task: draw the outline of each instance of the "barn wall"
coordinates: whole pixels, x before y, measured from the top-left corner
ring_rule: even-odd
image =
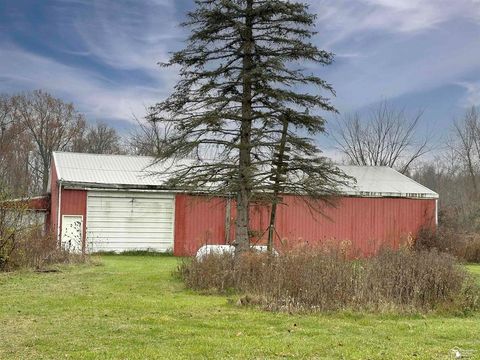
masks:
[[[181,194],[177,194],[175,204],[174,254],[177,256],[186,256],[195,254],[198,249],[203,245],[210,244],[225,244],[225,221],[227,200],[223,198],[215,198],[211,199],[204,196],[196,196]]]
[[[398,248],[401,243],[405,243],[409,235],[415,236],[422,226],[433,227],[435,223],[435,199],[376,198],[344,197],[339,199],[335,207],[324,207],[321,214],[311,212],[308,206],[298,197],[284,196],[283,200],[284,204],[279,206],[277,213],[275,247],[280,250],[294,247],[303,244],[315,245],[326,241],[341,242],[339,241],[351,242],[351,251],[356,256],[368,256],[374,254],[382,247]],[[201,245],[207,244],[225,243],[225,218],[226,200],[216,200],[217,208],[212,207],[215,203],[212,199],[210,205],[200,202],[200,205],[190,206],[187,217],[184,203],[190,197],[183,195],[178,195],[176,204],[175,255],[193,255]],[[267,206],[253,206],[250,212],[250,225],[254,235],[252,242],[265,245],[270,212]],[[232,200],[232,206],[230,223],[232,233],[230,239],[234,240],[235,214],[235,205]]]
[[[276,241],[278,247],[291,247],[301,243],[318,244],[326,240],[343,241],[351,241],[353,253],[359,256],[368,256],[376,253],[382,247],[397,248],[407,241],[408,236],[415,236],[422,227],[435,227],[435,199],[424,200],[401,198],[376,198],[344,197],[339,200],[335,207],[324,207],[324,216],[317,214],[311,214],[307,205],[299,199],[292,196],[286,196],[284,199],[285,204],[278,209],[277,228],[280,240]]]
[[[50,171],[50,212],[48,222],[49,226],[47,230],[57,238],[57,227],[58,205],[58,180],[55,163],[52,160]]]
[[[61,207],[60,230],[62,226],[62,215],[83,215],[82,246],[83,248],[85,245],[86,232],[87,220],[86,212],[87,200],[87,190],[82,190],[66,189],[62,187],[61,194]],[[57,220],[55,217],[55,222]]]
[[[83,243],[85,243],[86,229],[87,222],[86,215],[87,195],[87,191],[81,190],[66,189],[62,187],[61,192],[61,197],[60,228],[61,230],[61,216],[66,215],[83,215]],[[58,180],[54,163],[52,163],[51,170],[51,208],[49,221],[51,233],[57,236],[58,230]]]

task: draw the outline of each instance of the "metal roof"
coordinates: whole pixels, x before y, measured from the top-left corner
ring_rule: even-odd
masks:
[[[178,164],[168,161],[161,163],[153,163],[154,157],[121,155],[107,155],[61,152],[54,152],[53,157],[57,173],[58,180],[66,184],[80,186],[106,188],[110,187],[117,188],[161,188],[168,179],[168,171]],[[338,167],[348,175],[356,179],[356,183],[342,188],[341,192],[346,195],[370,197],[438,198],[438,194],[411,179],[388,167],[366,166],[342,166]],[[181,165],[189,165],[190,160],[182,160]]]
[[[383,166],[348,166],[340,165],[339,168],[346,174],[356,179],[356,186],[346,187],[342,188],[342,193],[349,195],[371,197],[396,197],[419,198],[438,198],[438,194],[408,177],[389,167]]]

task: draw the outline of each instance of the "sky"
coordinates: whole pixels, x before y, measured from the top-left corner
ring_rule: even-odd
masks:
[[[101,0],[93,1],[71,0],[0,0],[0,93],[12,93],[37,89],[45,89],[54,95],[74,104],[91,121],[104,121],[123,132],[130,129],[138,118],[143,118],[147,107],[163,99],[168,95],[178,78],[175,68],[160,68],[157,63],[168,59],[169,52],[181,49],[188,32],[178,25],[194,5],[193,0]],[[315,44],[336,54],[334,65],[307,68],[332,84],[337,92],[332,101],[342,115],[355,112],[366,113],[380,102],[386,100],[394,106],[413,113],[422,110],[424,131],[448,134],[453,118],[459,118],[467,107],[480,105],[480,0],[309,0],[310,10],[317,15]],[[336,118],[329,116],[329,126],[334,126]]]

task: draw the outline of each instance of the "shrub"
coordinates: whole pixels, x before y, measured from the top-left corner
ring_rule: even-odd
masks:
[[[435,231],[428,229],[422,229],[415,240],[413,247],[416,250],[424,250],[435,249],[441,252],[445,252],[451,254],[457,258],[469,262],[480,262],[480,234],[463,231],[456,228],[445,226],[441,226]]]
[[[453,256],[435,250],[414,252],[404,251],[390,251],[382,251],[378,256],[373,258],[366,262],[364,277],[361,286],[363,293],[364,302],[370,303],[375,306],[383,303],[401,307],[426,310],[441,306],[449,306],[462,297],[465,287],[470,280],[468,275],[464,269],[458,265]]]
[[[22,268],[30,268],[43,271],[49,266],[56,264],[82,263],[87,261],[88,257],[83,254],[77,254],[71,253],[60,248],[57,241],[54,236],[42,234],[38,229],[32,229],[27,231],[23,231],[16,236],[10,239],[6,246],[0,251],[0,271],[10,271]]]
[[[349,309],[364,311],[394,310],[399,311],[460,310],[477,309],[480,293],[478,287],[464,268],[457,264],[453,256],[435,251],[382,251],[378,256],[361,260],[348,260],[341,251],[333,249],[312,249],[302,248],[277,256],[255,253],[246,253],[236,257],[231,254],[211,254],[201,260],[193,259],[184,262],[179,266],[178,273],[188,288],[202,291],[223,293],[233,291],[242,296],[240,303],[245,304],[260,303],[265,309],[285,311],[332,311]]]
[[[6,195],[0,192],[0,271],[8,271],[25,267],[41,270],[46,266],[57,263],[84,262],[87,258],[83,255],[69,253],[59,247],[57,241],[53,236],[44,234],[42,225],[32,224],[25,202],[6,201]]]

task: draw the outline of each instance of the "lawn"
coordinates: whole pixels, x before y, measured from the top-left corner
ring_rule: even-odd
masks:
[[[385,359],[451,359],[451,349],[457,347],[474,351],[472,358],[480,358],[480,314],[464,317],[431,315],[421,316],[365,315],[360,314],[296,315],[270,313],[255,309],[237,307],[225,297],[199,295],[186,290],[171,274],[179,259],[171,257],[145,256],[103,256],[98,266],[71,266],[57,273],[36,273],[28,272],[0,274],[0,359],[56,359],[65,358],[88,359],[242,358]],[[470,270],[480,278],[480,266],[469,266]]]

